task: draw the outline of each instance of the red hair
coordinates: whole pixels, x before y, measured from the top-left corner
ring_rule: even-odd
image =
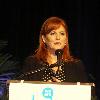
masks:
[[[36,51],[35,57],[39,60],[45,61],[46,63],[48,55],[48,54],[46,46],[42,39],[42,35],[44,35],[44,36],[53,30],[57,29],[58,28],[62,25],[65,29],[66,30],[66,34],[67,38],[65,47],[63,49],[63,53],[62,58],[64,61],[68,60],[68,61],[73,59],[70,54],[69,50],[68,37],[68,27],[64,20],[60,18],[56,17],[51,17],[47,19],[43,24],[41,28],[40,35],[39,40],[40,38],[39,42],[39,46],[37,50]]]

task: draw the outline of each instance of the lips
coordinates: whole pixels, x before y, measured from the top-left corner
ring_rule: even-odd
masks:
[[[60,44],[62,43],[58,42],[53,43],[56,45],[62,45]]]

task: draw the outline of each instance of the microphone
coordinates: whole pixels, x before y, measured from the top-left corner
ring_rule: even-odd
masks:
[[[63,50],[61,49],[57,49],[55,52],[56,56],[57,54],[57,59],[58,71],[60,70],[60,67],[62,63],[62,58]]]

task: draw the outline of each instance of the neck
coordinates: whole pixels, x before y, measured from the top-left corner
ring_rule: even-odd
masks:
[[[55,55],[55,51],[51,50],[48,51],[48,56],[47,61],[49,64],[49,65],[53,64],[57,62],[57,56]]]

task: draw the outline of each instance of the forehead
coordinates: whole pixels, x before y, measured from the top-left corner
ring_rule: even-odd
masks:
[[[65,27],[62,25],[57,25],[53,26],[48,29],[48,33],[47,34],[51,32],[52,31],[66,31]]]
[[[62,25],[63,27],[62,23],[48,23],[47,28],[49,30],[57,29],[58,28]]]
[[[61,25],[57,28],[52,30],[59,31],[66,31],[64,27]]]

